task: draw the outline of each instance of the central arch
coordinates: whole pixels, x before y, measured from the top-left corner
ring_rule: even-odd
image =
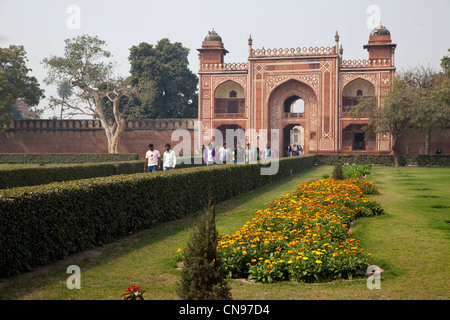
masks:
[[[286,128],[290,128],[294,125],[300,125],[304,130],[304,153],[308,153],[317,149],[317,130],[318,112],[317,108],[318,104],[317,96],[312,88],[306,84],[297,80],[292,79],[281,84],[273,90],[269,97],[268,103],[269,119],[268,130],[279,129],[279,157],[284,156],[284,149],[289,143],[285,134],[283,134]],[[303,100],[304,109],[302,113],[291,115],[285,113],[285,103],[298,98]]]

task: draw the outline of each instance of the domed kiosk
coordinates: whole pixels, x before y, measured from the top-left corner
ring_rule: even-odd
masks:
[[[369,60],[384,59],[391,59],[391,62],[393,65],[394,53],[397,44],[392,44],[390,31],[384,26],[380,24],[371,31],[369,38],[369,42],[363,48],[368,50],[369,54]]]
[[[224,64],[224,57],[228,51],[224,47],[222,39],[216,31],[213,28],[212,31],[209,31],[202,44],[202,49],[197,49],[199,52],[199,57],[203,64]]]
[[[380,23],[379,26],[378,26],[371,31],[370,36],[390,35],[390,31],[384,26]]]

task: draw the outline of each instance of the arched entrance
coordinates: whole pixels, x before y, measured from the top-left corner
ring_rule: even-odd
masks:
[[[288,124],[283,127],[283,146],[282,144],[283,152],[283,156],[289,156],[287,153],[288,146],[294,147],[292,146],[296,145],[298,149],[298,146],[301,145],[303,150],[304,144],[304,129],[300,123],[294,124],[296,123],[290,123],[292,124]]]
[[[226,143],[228,148],[233,148],[239,142],[243,147],[245,143],[245,134],[244,129],[240,126],[236,124],[221,124],[217,129],[221,132],[222,136],[222,143]],[[231,130],[228,133],[232,133],[234,135],[232,136],[228,135],[228,137],[227,138],[227,130]],[[219,147],[221,146],[217,146],[215,147]]]
[[[317,143],[317,112],[317,97],[313,89],[306,84],[296,80],[290,80],[281,84],[273,90],[269,97],[268,103],[269,111],[269,121],[268,126],[269,130],[279,129],[279,156],[282,157],[286,155],[287,146],[291,144],[291,132],[296,127],[303,134],[303,152],[307,154],[311,150],[315,150]]]

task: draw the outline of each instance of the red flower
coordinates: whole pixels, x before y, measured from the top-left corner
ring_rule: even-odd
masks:
[[[141,290],[139,286],[140,285],[134,285],[136,286],[132,286],[134,287],[132,288],[134,292],[140,292]]]

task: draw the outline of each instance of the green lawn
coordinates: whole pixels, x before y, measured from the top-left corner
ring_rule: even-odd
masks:
[[[449,299],[450,259],[450,190],[448,183],[450,176],[450,168],[410,168],[374,167],[370,179],[375,181],[380,191],[376,198],[385,208],[386,214],[373,218],[364,218],[357,220],[354,229],[354,236],[360,240],[366,251],[372,254],[372,262],[385,270],[379,290],[368,290],[365,279],[319,284],[301,284],[288,282],[269,284],[255,284],[237,280],[230,281],[234,299]],[[0,280],[0,299],[119,299],[129,285],[139,284],[145,291],[144,299],[177,299],[176,286],[180,274],[175,265],[180,257],[176,249],[185,245],[195,223],[195,214],[182,220],[171,222],[131,235],[127,238],[105,246],[71,256],[62,261],[22,275]],[[314,168],[220,204],[216,207],[218,232],[231,233],[238,229],[269,201],[294,189],[301,181],[318,178],[325,174],[331,174],[332,167]],[[66,272],[67,267],[74,264],[81,268],[81,290],[68,290],[65,282],[69,276]]]

